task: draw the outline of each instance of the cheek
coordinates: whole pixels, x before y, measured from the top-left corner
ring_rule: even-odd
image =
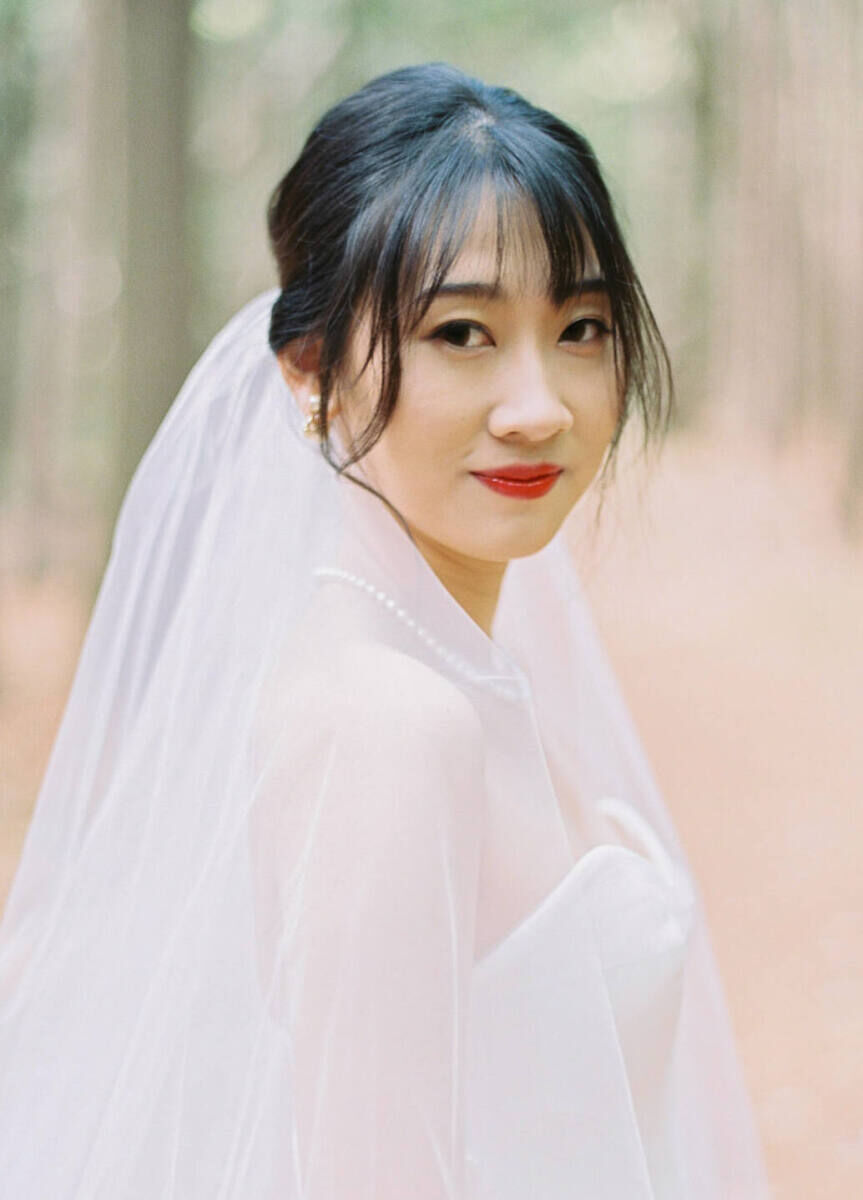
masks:
[[[387,492],[402,497],[426,493],[430,487],[439,486],[445,475],[445,465],[453,451],[445,429],[427,413],[421,410],[406,411],[397,406],[389,423],[368,456],[371,465]]]
[[[583,447],[593,458],[600,459],[616,433],[620,419],[621,407],[620,398],[613,378],[597,382],[597,386],[590,395],[583,396],[578,408],[576,420],[576,430]]]
[[[597,428],[599,436],[605,440],[606,444],[611,441],[619,426],[624,408],[623,398],[620,394],[617,378],[613,368],[609,368],[606,375],[603,397],[597,413]]]
[[[460,461],[476,436],[470,407],[465,398],[439,378],[417,378],[417,372],[405,373],[399,399],[380,440],[381,458],[386,457],[389,468],[408,478],[420,478],[432,472],[439,479],[447,466]]]
[[[377,488],[400,509],[428,473],[437,456],[437,447],[428,421],[422,411],[409,411],[400,397],[395,408],[380,436],[362,461],[365,472]]]
[[[598,438],[602,443],[603,453],[616,434],[620,423],[623,407],[619,396],[616,390],[610,396],[599,423]]]

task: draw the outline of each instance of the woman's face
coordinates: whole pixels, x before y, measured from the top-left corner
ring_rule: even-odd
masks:
[[[589,259],[584,290],[557,307],[546,294],[546,254],[540,231],[520,228],[499,274],[496,259],[496,212],[492,205],[481,206],[475,226],[423,320],[402,347],[402,377],[397,403],[381,438],[356,466],[405,518],[418,545],[433,566],[442,561],[465,569],[506,562],[539,551],[553,536],[598,471],[617,425],[619,408],[608,299]],[[368,422],[379,395],[380,365],[374,358],[368,368],[336,394],[344,437],[356,436]],[[353,363],[362,364],[368,343],[366,327],[359,327],[352,348]]]

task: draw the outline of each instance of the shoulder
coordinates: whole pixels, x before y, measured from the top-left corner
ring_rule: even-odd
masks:
[[[310,796],[325,820],[337,821],[339,836],[370,852],[370,843],[388,842],[394,835],[402,853],[424,857],[444,829],[447,837],[466,849],[478,845],[485,813],[485,744],[482,724],[474,706],[460,688],[427,665],[392,648],[375,643],[359,641],[328,649],[272,691],[257,732],[256,756],[277,795]]]
[[[268,723],[305,729],[311,738],[336,737],[341,744],[367,748],[368,752],[397,745],[402,755],[421,754],[424,758],[437,753],[476,760],[483,757],[483,733],[480,719],[471,701],[457,685],[419,660],[381,643],[358,640],[333,649],[313,663],[307,661],[302,671],[279,675],[271,682],[266,703]]]
[[[391,729],[408,738],[418,737],[432,742],[481,741],[481,724],[475,708],[462,690],[450,680],[418,660],[389,647],[374,643],[358,643],[345,649],[340,658],[338,671],[328,690],[328,702],[333,704],[342,721],[347,721],[370,733]]]

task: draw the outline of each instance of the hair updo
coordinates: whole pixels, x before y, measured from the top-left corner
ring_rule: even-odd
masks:
[[[356,315],[366,311],[370,321],[369,359],[380,346],[382,363],[381,391],[373,415],[343,463],[332,463],[342,471],[360,459],[380,436],[396,404],[401,379],[400,344],[424,315],[471,229],[482,194],[490,189],[497,202],[498,260],[500,265],[511,222],[528,209],[535,216],[547,249],[548,295],[557,303],[577,292],[591,243],[608,289],[621,410],[612,450],[634,405],[641,415],[645,439],[666,423],[671,399],[671,379],[667,353],[652,312],[628,254],[595,155],[586,140],[559,119],[505,88],[488,86],[445,64],[431,64],[395,70],[374,80],[330,109],[311,132],[299,157],[274,190],[268,206],[268,229],[282,290],[272,309],[269,342],[276,354],[288,345],[318,344],[322,449],[331,462],[327,419],[329,399],[344,363]]]

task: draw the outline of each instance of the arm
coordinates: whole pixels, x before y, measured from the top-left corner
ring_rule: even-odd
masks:
[[[277,982],[279,1016],[292,1040],[299,1167],[308,1200],[457,1200],[464,1195],[464,1054],[484,797],[482,741],[478,719],[462,693],[420,665],[393,653],[369,649],[354,657],[345,670],[296,715],[306,733],[273,774],[267,791],[278,801],[279,837],[259,842],[260,848],[279,846],[280,877],[274,904],[279,944],[271,957]]]

